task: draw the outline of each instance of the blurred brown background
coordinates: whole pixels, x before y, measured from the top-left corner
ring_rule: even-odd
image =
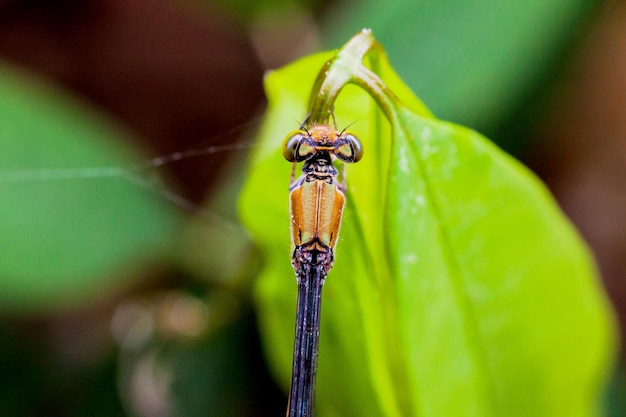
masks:
[[[196,1],[134,0],[84,1],[0,0],[0,59],[60,85],[124,124],[153,156],[206,146],[250,141],[251,128],[257,125],[265,103],[262,88],[263,71],[324,46],[340,45],[327,33],[330,23],[352,6],[283,1],[269,7]],[[205,286],[216,287],[193,278],[175,266],[148,272],[133,285],[104,295],[97,301],[69,311],[30,315],[4,315],[0,333],[0,356],[4,377],[0,384],[0,414],[10,416],[167,416],[171,411],[169,395],[180,395],[180,403],[201,404],[194,410],[186,409],[179,415],[275,415],[282,412],[285,400],[264,369],[252,311],[245,292],[217,337],[190,342],[184,331],[197,336],[193,321],[202,320]],[[472,125],[518,157],[542,177],[593,250],[624,333],[626,318],[626,81],[626,2],[596,2],[571,23],[563,40],[528,83],[527,92],[518,96],[499,120]],[[197,205],[206,199],[234,162],[224,155],[207,159],[193,158],[167,167],[180,195]],[[184,388],[174,394],[161,386],[168,379],[141,372],[149,364],[156,345],[175,366],[188,370]],[[611,392],[611,416],[624,415],[624,380],[618,376]],[[217,381],[193,381],[194,370],[227,374]],[[160,314],[169,315],[178,312],[185,326],[172,330],[166,319],[159,321]],[[122,342],[133,332],[153,334],[150,342]],[[458,120],[444,108],[434,111],[444,119]],[[369,26],[369,22],[351,21],[352,27]],[[404,59],[390,51],[391,63]],[[140,324],[148,315],[153,327]],[[217,394],[206,396],[212,386]],[[116,319],[126,324],[115,327]],[[423,96],[417,83],[416,94]]]

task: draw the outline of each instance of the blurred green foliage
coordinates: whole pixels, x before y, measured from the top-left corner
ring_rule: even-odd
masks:
[[[22,74],[16,69],[3,66],[0,71],[0,136],[2,143],[0,158],[0,194],[3,202],[0,206],[0,248],[0,310],[36,311],[81,304],[105,291],[132,283],[133,274],[156,263],[172,245],[178,213],[165,201],[149,191],[137,187],[129,178],[136,174],[124,167],[142,158],[137,152],[132,152],[127,134],[111,120],[59,89],[52,88],[49,83]]]
[[[0,330],[0,339],[2,343],[0,353],[0,367],[3,371],[3,376],[0,380],[0,411],[2,415],[16,417],[46,416],[55,415],[104,417],[121,417],[125,415],[114,384],[117,372],[113,355],[107,355],[105,360],[99,360],[88,369],[69,366],[56,356],[54,350],[44,344],[41,339],[26,337],[11,326],[1,325]]]
[[[325,17],[323,33],[327,47],[336,47],[364,26],[371,28],[386,49],[398,73],[439,118],[466,125],[489,135],[522,111],[537,116],[546,82],[554,72],[561,68],[568,53],[581,35],[586,24],[601,2],[582,0],[563,1],[557,0],[534,0],[522,2],[507,2],[487,0],[460,1],[456,0],[430,1],[399,0],[391,2],[383,0],[355,0],[342,3]],[[520,150],[523,145],[513,141],[519,137],[508,133],[495,138],[497,142],[508,149]]]

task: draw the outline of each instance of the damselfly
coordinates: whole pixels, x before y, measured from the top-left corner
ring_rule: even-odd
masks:
[[[290,188],[291,235],[293,246],[292,264],[297,278],[298,292],[292,378],[287,415],[291,417],[310,417],[314,415],[315,386],[317,368],[321,297],[324,280],[334,262],[334,251],[340,227],[345,198],[345,175],[338,182],[338,171],[332,161],[337,159],[345,163],[359,162],[363,154],[360,142],[352,134],[337,130],[327,125],[314,125],[289,134],[283,144],[283,155],[289,161],[294,163]],[[294,181],[295,168],[298,162],[303,162],[302,175]]]

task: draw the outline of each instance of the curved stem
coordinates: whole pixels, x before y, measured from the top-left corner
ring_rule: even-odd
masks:
[[[332,250],[325,252],[312,251],[304,253],[307,260],[294,263],[298,280],[298,296],[292,377],[287,417],[314,417],[315,385],[317,366],[319,335],[319,326],[322,288],[325,276],[332,265]],[[396,120],[399,100],[375,73],[366,67],[363,62],[366,55],[375,47],[379,53],[378,58],[385,56],[380,46],[375,40],[370,30],[365,29],[356,35],[330,60],[326,62],[320,71],[313,86],[310,101],[310,112],[302,125],[303,130],[318,124],[327,124],[333,116],[334,103],[344,86],[350,83],[359,86],[375,99],[385,115],[393,125]],[[294,257],[299,249],[295,248]]]
[[[377,49],[380,53],[384,54],[380,46],[373,36],[371,30],[363,29],[342,47],[332,59],[326,62],[320,71],[313,86],[309,103],[310,112],[303,125],[308,126],[316,124],[327,124],[333,116],[334,103],[344,86],[348,84],[356,84],[368,92],[376,101],[390,121],[394,118],[394,111],[398,102],[397,98],[374,72],[368,69],[363,63],[365,56],[373,49]]]

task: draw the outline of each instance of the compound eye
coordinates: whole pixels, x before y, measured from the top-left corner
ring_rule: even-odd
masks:
[[[337,147],[334,152],[337,157],[344,162],[351,163],[358,162],[362,158],[363,154],[363,150],[360,141],[353,135],[348,133],[343,136]]]
[[[293,131],[284,139],[282,147],[282,152],[284,157],[287,161],[292,162],[296,161],[296,153],[300,144],[304,137],[302,131]]]

